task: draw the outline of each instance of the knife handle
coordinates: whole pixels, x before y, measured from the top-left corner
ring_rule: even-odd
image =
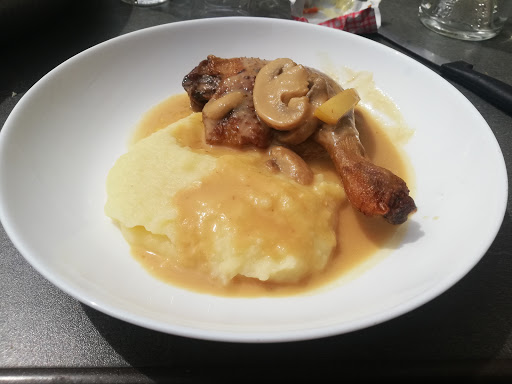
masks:
[[[512,115],[512,86],[489,76],[483,74],[477,71],[473,70],[473,65],[463,61],[456,61],[441,65],[441,74],[447,78],[451,79],[457,82],[502,110],[508,114]]]

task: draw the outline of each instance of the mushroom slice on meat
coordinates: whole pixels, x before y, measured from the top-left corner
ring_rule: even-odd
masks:
[[[330,82],[329,80],[313,71],[311,71],[309,77],[309,90],[306,95],[309,101],[310,105],[307,111],[307,115],[303,122],[297,127],[289,131],[282,131],[276,132],[276,140],[284,144],[295,145],[300,144],[307,140],[317,129],[320,122],[314,115],[315,110],[331,97],[342,90],[334,81]]]
[[[188,74],[183,79],[183,86],[189,95],[192,108],[197,111],[202,111],[206,142],[213,145],[225,145],[233,147],[255,146],[261,148],[266,148],[270,145],[272,137],[272,130],[258,118],[254,109],[253,98],[254,81],[258,72],[268,62],[255,58],[239,58],[225,59],[210,55]]]
[[[310,107],[307,95],[309,88],[308,78],[309,74],[306,68],[300,65],[295,64],[292,60],[284,58],[285,59],[277,59],[267,64],[259,71],[254,84],[254,106],[257,114],[266,124],[275,129],[281,131],[289,131],[295,129],[305,121],[308,116],[308,111]]]

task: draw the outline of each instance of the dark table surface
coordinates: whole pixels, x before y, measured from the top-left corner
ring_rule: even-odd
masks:
[[[0,226],[0,381],[34,382],[45,381],[108,382],[201,382],[234,378],[243,382],[274,379],[294,379],[309,381],[334,375],[340,380],[355,379],[465,377],[475,380],[512,380],[512,214],[509,193],[508,207],[500,230],[493,244],[479,263],[457,284],[434,300],[400,317],[366,329],[338,336],[308,341],[271,344],[240,344],[198,340],[158,333],[110,317],[78,302],[55,287],[36,272],[23,258]],[[168,1],[165,5],[154,7],[134,7],[117,0],[75,2],[45,1],[0,2],[0,127],[22,96],[46,73],[73,55],[105,40],[143,28],[197,17],[201,1]],[[380,7],[382,18],[381,30],[389,30],[452,60],[463,59],[474,64],[479,70],[512,85],[512,19],[498,37],[484,42],[464,42],[437,35],[422,26],[417,17],[418,0],[382,0]],[[512,117],[462,87],[455,84],[485,118],[500,144],[510,174],[512,167]],[[290,18],[288,1],[282,0],[272,9],[262,1],[256,16]],[[378,34],[367,37],[398,49]],[[468,207],[468,221],[472,210],[481,207]]]

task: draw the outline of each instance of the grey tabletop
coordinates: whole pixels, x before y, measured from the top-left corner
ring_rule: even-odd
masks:
[[[293,378],[304,381],[334,376],[343,379],[399,379],[465,376],[474,380],[512,380],[512,215],[509,193],[508,207],[500,230],[493,244],[478,264],[451,289],[419,308],[397,318],[369,328],[343,335],[308,341],[271,344],[225,343],[192,339],[151,331],[108,316],[76,301],[39,275],[22,257],[0,226],[0,381],[34,382],[45,381],[104,382],[197,382],[222,380],[228,378],[246,381]],[[164,5],[153,7],[134,7],[117,0],[70,2],[56,0],[46,2],[28,1],[0,2],[0,127],[22,96],[47,72],[73,55],[105,40],[146,27],[198,17],[199,1],[170,0]],[[477,69],[512,85],[512,19],[498,37],[482,42],[463,42],[438,35],[423,27],[417,18],[418,0],[382,0],[380,7],[382,18],[381,31],[391,31],[452,60],[462,59],[474,64]],[[512,116],[496,108],[464,87],[453,84],[471,101],[487,122],[500,144],[510,174],[512,167]],[[289,2],[261,1],[255,16],[290,18]],[[366,37],[401,50],[378,34]],[[481,207],[468,207],[468,220],[472,210]]]

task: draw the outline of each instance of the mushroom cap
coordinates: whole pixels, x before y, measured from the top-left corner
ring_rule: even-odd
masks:
[[[298,65],[290,59],[286,58],[281,58],[272,61],[264,66],[256,76],[253,95],[255,109],[260,119],[275,130],[289,131],[299,126],[308,115],[309,101],[307,94],[309,92],[308,71],[304,66]]]

